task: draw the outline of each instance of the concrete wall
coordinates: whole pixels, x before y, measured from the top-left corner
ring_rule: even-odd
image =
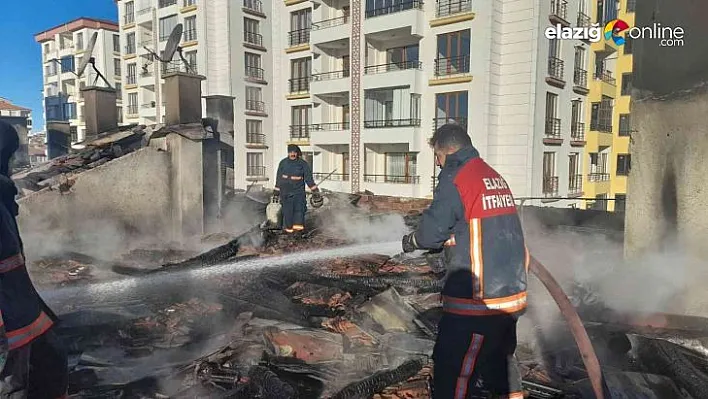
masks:
[[[75,181],[69,193],[62,194],[59,190],[38,192],[19,200],[20,207],[19,224],[29,253],[40,254],[53,249],[78,250],[82,247],[89,251],[93,249],[116,249],[127,242],[127,238],[143,240],[151,238],[165,242],[170,235],[170,159],[169,154],[152,148],[144,148],[74,177]],[[110,235],[106,235],[106,229],[112,230]],[[46,234],[50,228],[53,234]],[[109,239],[116,241],[108,244]]]
[[[625,253],[629,258],[677,245],[681,251],[704,259],[708,254],[708,219],[706,215],[708,204],[705,194],[708,178],[705,160],[708,155],[708,90],[702,87],[708,79],[708,49],[703,40],[708,30],[703,18],[708,12],[708,3],[685,0],[658,0],[654,2],[637,2],[636,26],[651,26],[655,21],[665,26],[682,27],[685,32],[684,45],[679,47],[664,47],[656,40],[635,40],[632,117],[633,129],[630,151],[632,155],[632,170],[629,177],[625,245]]]

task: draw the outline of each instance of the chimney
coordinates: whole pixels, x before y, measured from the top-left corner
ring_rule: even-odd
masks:
[[[202,123],[201,82],[206,79],[204,76],[179,72],[174,72],[164,76],[165,81],[164,88],[164,97],[166,101],[165,120],[165,125],[174,125],[196,123]]]
[[[234,128],[234,97],[222,95],[205,96],[206,102],[206,115],[208,123],[215,132],[219,132],[222,137],[225,134],[233,136]]]
[[[86,139],[94,138],[99,134],[103,132],[115,129],[118,125],[118,114],[116,102],[116,90],[108,87],[91,86],[81,89],[83,95],[85,106]]]
[[[51,159],[68,154],[71,143],[71,130],[70,123],[63,121],[49,121],[46,123],[47,137],[47,155],[49,159]]]

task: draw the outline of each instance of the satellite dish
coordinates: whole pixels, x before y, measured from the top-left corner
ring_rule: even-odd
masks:
[[[172,61],[175,53],[178,52],[187,72],[192,72],[192,69],[188,62],[183,55],[182,49],[179,45],[180,40],[182,39],[183,29],[183,25],[179,22],[173,29],[165,46],[162,57],[146,47],[144,47],[146,50],[162,63],[168,63]]]
[[[82,76],[85,70],[91,59],[92,55],[98,36],[98,32],[94,32],[89,41],[85,51],[86,57],[83,58],[81,63],[78,67],[78,70],[76,74],[78,77]]]

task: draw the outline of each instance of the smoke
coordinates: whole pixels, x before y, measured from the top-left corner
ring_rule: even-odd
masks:
[[[354,243],[388,242],[393,241],[400,240],[403,235],[407,234],[409,230],[405,223],[403,216],[399,214],[387,214],[372,216],[367,212],[353,208],[343,208],[333,210],[322,216],[323,224],[323,228],[326,234],[330,234],[334,236],[343,237]]]

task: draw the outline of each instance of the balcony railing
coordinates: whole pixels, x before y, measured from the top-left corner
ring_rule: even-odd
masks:
[[[311,28],[307,28],[305,29],[296,30],[288,32],[288,40],[289,46],[297,46],[303,44],[309,43],[310,39],[310,34]]]
[[[610,177],[609,173],[600,172],[598,173],[590,173],[588,176],[588,180],[591,182],[598,182],[609,181]]]
[[[438,18],[445,17],[457,14],[471,12],[472,10],[472,0],[449,0],[437,2],[436,7],[436,17]]]
[[[387,6],[378,8],[367,9],[365,13],[365,18],[369,18],[379,16],[386,15],[414,9],[423,10],[423,0],[411,0],[409,1],[405,1]]]
[[[564,61],[560,59],[553,57],[549,57],[548,62],[548,75],[553,78],[562,81],[564,80]]]
[[[559,18],[567,21],[567,0],[551,0],[551,15]]]
[[[197,4],[197,0],[183,0],[183,5],[184,7],[193,6]]]
[[[546,138],[555,139],[561,139],[561,119],[555,118],[546,117],[545,128],[545,132]]]
[[[582,182],[583,184],[583,178],[582,174],[574,174],[570,176],[569,180],[569,184],[568,188],[569,194],[578,194],[582,192],[583,187]]]
[[[295,78],[289,79],[289,93],[304,93],[309,92],[310,81],[310,77],[301,77],[299,78]]]
[[[197,30],[195,29],[191,29],[189,30],[185,30],[183,33],[183,41],[185,42],[196,41],[197,39]]]
[[[402,127],[419,127],[421,123],[421,119],[389,119],[387,120],[372,120],[364,121],[364,128],[379,128]]]
[[[139,46],[142,47],[151,47],[153,44],[153,38],[151,37],[145,37],[147,38],[142,38],[139,43]]]
[[[126,78],[126,85],[135,85],[136,83],[136,75],[132,74],[134,75],[127,75]]]
[[[325,20],[319,21],[312,24],[311,30],[317,30],[343,25],[349,22],[350,15],[347,13],[342,16]]]
[[[591,17],[582,12],[578,12],[577,22],[577,26],[582,28],[583,27],[590,27],[592,23]]]
[[[313,179],[316,181],[320,181],[326,178],[327,180],[334,181],[349,181],[349,174],[347,173],[332,173],[330,176],[330,173],[326,173],[316,172],[317,173],[313,173]]]
[[[350,122],[334,122],[332,123],[324,123],[314,124],[310,126],[310,130],[315,131],[335,131],[350,130]]]
[[[448,116],[450,117],[433,118],[434,125],[434,130],[436,130],[440,127],[446,124],[456,124],[462,127],[467,131],[468,121],[468,117],[462,117]]]
[[[575,68],[573,81],[575,86],[581,87],[583,88],[587,88],[587,74],[588,74],[586,70],[578,68]]]
[[[610,72],[606,70],[595,74],[595,79],[602,80],[602,81],[611,85],[616,86],[616,78],[613,77],[611,72]]]
[[[457,74],[468,73],[470,72],[470,56],[468,54],[462,56],[441,58],[435,59],[434,66],[435,72],[434,70],[435,76],[448,76]]]
[[[249,10],[259,13],[263,14],[263,8],[262,1],[260,0],[243,0],[243,7]]]
[[[159,8],[162,8],[170,6],[175,5],[177,4],[177,0],[159,0],[158,4]]]
[[[601,121],[597,120],[599,121],[591,121],[590,131],[596,131],[606,133],[612,133],[612,123],[608,121]]]
[[[585,141],[585,123],[581,122],[573,122],[571,126],[571,140],[574,141]]]
[[[293,140],[301,140],[310,138],[310,125],[290,125],[290,138]]]
[[[266,167],[264,166],[259,166],[247,165],[247,176],[250,177],[264,177],[266,174]]]
[[[127,114],[131,115],[135,115],[138,114],[138,105],[136,104],[129,104],[127,107]]]
[[[382,183],[405,184],[418,184],[420,181],[420,177],[411,175],[396,175],[364,174],[364,181],[368,183]]]
[[[558,188],[559,178],[556,176],[553,177],[545,176],[543,178],[543,193],[545,197],[557,197],[559,192]]]
[[[246,142],[248,144],[264,145],[265,143],[265,134],[257,133],[247,133]]]
[[[376,74],[396,71],[412,69],[422,70],[422,62],[416,60],[412,61],[405,61],[376,65],[366,66],[364,72],[366,74]]]
[[[263,39],[262,35],[257,33],[245,31],[244,34],[244,42],[251,44],[256,46],[263,47]]]
[[[147,109],[156,108],[156,102],[154,101],[150,101],[150,102],[144,103],[140,106],[144,109]]]
[[[265,113],[265,104],[263,101],[255,100],[246,100],[245,103],[245,108],[247,111]]]
[[[152,11],[153,7],[152,6],[148,6],[146,7],[141,9],[137,11],[137,15],[141,16],[146,14]]]
[[[347,78],[350,76],[350,69],[345,69],[347,70],[336,71],[323,73],[315,74],[311,76],[311,81],[323,81]]]
[[[264,80],[264,69],[262,68],[251,66],[246,66],[245,69],[245,75],[249,78],[260,80]]]

